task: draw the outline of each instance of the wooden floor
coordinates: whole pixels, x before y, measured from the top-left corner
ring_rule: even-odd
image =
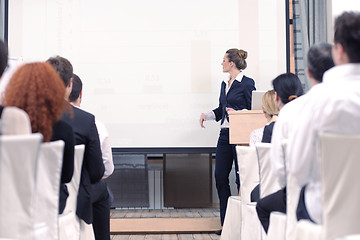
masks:
[[[163,226],[155,225],[150,229],[165,227],[167,223],[161,223],[163,222],[175,222],[184,220],[184,224],[179,223],[179,229],[185,228],[188,221],[199,221],[203,220],[203,222],[215,220],[219,222],[215,225],[220,227],[219,212],[218,208],[201,208],[199,209],[169,209],[155,210],[141,209],[111,210],[111,216],[112,224],[111,228],[114,229],[116,221],[129,219],[129,223],[137,219],[146,220],[144,219],[152,220],[147,224],[160,224]],[[151,233],[151,232],[139,234],[130,233],[126,232],[118,234],[118,233],[111,235],[112,240],[144,239],[169,240],[192,240],[196,239],[209,240],[216,240],[221,238],[211,230],[216,229],[213,225],[210,232],[209,229],[203,233],[194,231],[194,233],[188,232],[177,232]],[[142,221],[138,221],[138,224],[142,224]],[[195,225],[202,225],[200,223]],[[169,218],[169,221],[165,220]]]

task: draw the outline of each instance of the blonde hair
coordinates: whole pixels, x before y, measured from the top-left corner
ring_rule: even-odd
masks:
[[[263,95],[262,100],[262,107],[263,111],[271,117],[278,115],[278,111],[275,105],[274,99],[275,91],[273,90],[269,90]]]

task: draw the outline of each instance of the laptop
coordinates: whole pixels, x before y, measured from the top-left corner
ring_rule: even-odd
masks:
[[[262,110],[262,99],[263,95],[268,91],[252,91],[252,101],[251,110]]]

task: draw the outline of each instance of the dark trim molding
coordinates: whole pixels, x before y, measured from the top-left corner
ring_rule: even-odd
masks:
[[[289,74],[290,70],[290,26],[291,22],[290,24],[289,8],[289,0],[285,0],[286,18],[286,70]]]
[[[9,0],[4,0],[4,38],[6,45],[8,42],[8,19],[9,13],[8,15]]]
[[[210,153],[215,153],[217,148],[213,147],[182,147],[174,148],[176,147],[166,148],[157,147],[155,148],[120,148],[114,147],[116,148],[112,148],[112,150],[113,154],[120,153],[130,153],[137,154],[135,153],[142,154],[191,154]]]

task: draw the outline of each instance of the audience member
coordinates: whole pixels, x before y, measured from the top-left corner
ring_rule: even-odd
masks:
[[[0,133],[4,135],[25,134],[31,134],[31,127],[29,118],[27,114],[22,110],[18,108],[14,107],[4,107],[0,105],[0,118],[1,120]],[[4,72],[7,67],[8,61],[8,52],[7,45],[0,39],[0,80]]]
[[[59,204],[59,213],[62,213],[65,207],[68,194],[67,188],[65,184],[71,181],[74,169],[74,134],[72,128],[68,124],[63,121],[59,120],[64,108],[64,98],[65,89],[60,78],[56,72],[49,64],[37,62],[23,65],[16,71],[8,85],[4,101],[6,106],[14,106],[24,110],[28,115],[31,121],[32,133],[40,132],[43,136],[43,142],[59,140],[63,140],[65,143],[62,168]]]
[[[278,108],[277,110],[275,104],[274,100],[275,92],[274,90],[270,90],[266,92],[262,98],[262,107],[266,120],[267,118],[267,123],[264,127],[257,129],[254,130],[250,135],[249,147],[250,146],[254,146],[258,142],[266,141],[267,138],[271,138],[271,133],[272,132],[267,132],[270,136],[264,139],[263,138],[264,128],[270,124],[271,124],[276,121],[276,120],[278,113]],[[259,183],[252,191],[250,196],[251,202],[255,202],[260,198],[259,193]]]
[[[108,132],[105,126],[102,122],[95,118],[95,122],[99,135],[103,161],[105,169],[103,179],[107,178],[113,173],[114,169],[113,159],[112,155],[112,151]],[[82,82],[78,75],[74,74],[73,73],[72,90],[69,97],[70,103],[74,106],[79,108],[82,101]],[[113,194],[109,187],[107,187],[109,195],[109,205],[111,206],[114,200]]]
[[[293,128],[294,122],[301,112],[301,108],[304,107],[304,103],[307,95],[304,95],[285,105],[281,110],[273,131],[271,151],[270,150],[270,155],[272,171],[275,175],[281,187],[285,190],[286,186],[285,167],[285,159],[282,147],[282,141],[289,138],[290,133]],[[324,72],[334,66],[331,54],[331,45],[326,43],[315,45],[310,48],[307,55],[307,65],[306,70],[312,86],[322,82],[322,79]],[[281,198],[284,202],[286,208],[286,195],[285,198]],[[271,211],[266,213],[270,215]]]
[[[238,167],[236,154],[235,145],[229,143],[229,124],[228,111],[247,109],[251,109],[251,103],[252,91],[255,90],[255,84],[254,80],[244,75],[242,71],[247,67],[246,59],[247,57],[247,52],[243,50],[234,49],[230,49],[225,52],[222,64],[223,68],[223,72],[229,73],[229,76],[221,83],[220,99],[218,108],[206,113],[202,113],[200,117],[200,126],[204,128],[203,122],[207,120],[212,120],[221,121],[221,130],[216,149],[215,178],[218,195],[220,202],[220,211],[221,225],[223,225],[227,206],[228,198],[231,194],[229,183],[229,176],[233,163],[235,163],[235,170],[238,171]],[[236,182],[238,190],[239,190],[240,183],[238,174],[236,174]],[[221,234],[221,229],[215,232],[219,235]]]
[[[289,169],[299,184],[302,188],[300,195],[297,213],[298,219],[307,219],[322,224],[321,176],[321,159],[316,155],[319,138],[318,132],[328,132],[346,134],[360,134],[360,87],[360,12],[345,12],[336,18],[334,28],[334,46],[332,50],[332,55],[336,66],[326,72],[323,77],[323,83],[315,86],[308,92],[304,106],[301,113],[294,124],[294,128],[289,138],[288,150],[289,158]]]
[[[279,120],[281,113],[282,109],[286,104],[295,99],[303,94],[303,91],[301,83],[298,77],[291,73],[287,73],[277,76],[272,82],[274,88],[275,94],[275,105],[279,112]],[[256,208],[258,216],[266,233],[268,229],[270,213],[273,211],[276,211],[286,213],[286,187],[280,190],[263,198],[258,200]],[[275,126],[277,125],[277,119]],[[265,129],[264,132],[265,135]]]
[[[64,112],[62,119],[74,128],[75,140],[76,144],[85,144],[85,149],[78,196],[77,207],[77,215],[87,223],[92,223],[94,231],[95,237],[98,240],[110,240],[110,214],[109,197],[105,182],[101,180],[104,174],[104,167],[100,145],[99,137],[95,123],[95,117],[91,114],[78,108],[72,106],[68,103],[72,110],[72,113]],[[70,62],[65,58],[58,56],[47,59],[47,62],[50,63],[59,74],[67,90],[65,97],[67,100],[72,88],[73,68]]]
[[[114,169],[113,159],[112,155],[112,151],[108,132],[105,126],[102,122],[95,118],[95,123],[99,134],[101,150],[102,152],[102,157],[105,169],[104,175],[103,178],[107,178],[108,177],[113,173]],[[74,106],[80,108],[80,107],[82,100],[82,87],[83,85],[81,80],[78,75],[74,74],[73,73],[72,90],[69,97],[69,99],[70,103]]]
[[[285,174],[285,159],[282,147],[282,142],[284,139],[288,139],[294,123],[300,114],[302,114],[302,107],[307,107],[303,104],[307,97],[307,93],[305,95],[287,104],[282,108],[274,128],[272,140],[272,145],[270,154],[271,160],[272,171],[276,176],[281,187],[285,187],[286,183]],[[322,82],[323,73],[334,66],[334,64],[331,53],[332,46],[327,43],[320,43],[322,44],[313,45],[309,50],[307,54],[307,64],[306,71],[312,86]]]
[[[262,109],[267,122],[266,126],[275,121],[277,117],[278,113],[278,111],[275,106],[274,97],[275,93],[274,90],[269,90],[263,95],[262,100]],[[261,128],[257,129],[256,129],[250,134],[249,145],[250,146],[255,146],[255,143],[260,142],[261,142],[263,137],[264,127]]]

